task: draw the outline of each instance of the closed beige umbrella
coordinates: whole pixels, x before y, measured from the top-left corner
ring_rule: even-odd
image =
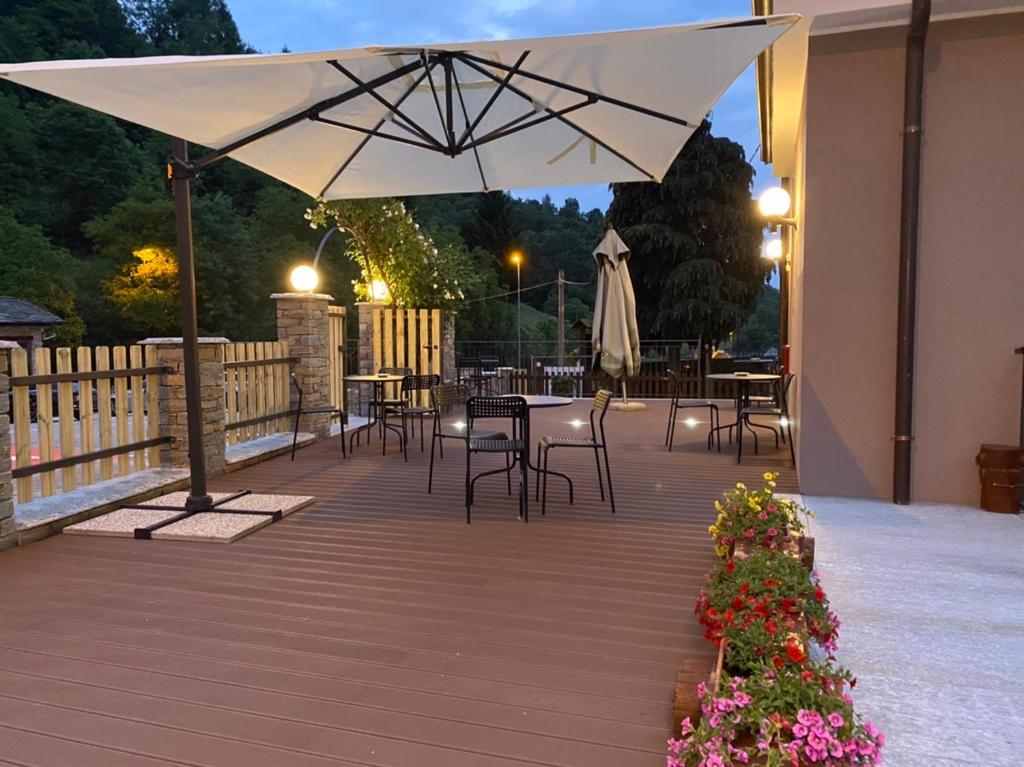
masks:
[[[613,228],[609,227],[593,253],[598,269],[598,279],[592,339],[595,359],[599,361],[599,368],[622,385],[623,401],[627,400],[625,379],[635,376],[640,370],[640,346],[634,293],[628,267],[629,249]]]

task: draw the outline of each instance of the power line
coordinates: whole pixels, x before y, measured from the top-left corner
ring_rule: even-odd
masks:
[[[483,297],[466,300],[462,303],[474,303],[495,299],[517,294],[517,290],[512,290],[501,293]],[[558,279],[522,288],[520,292],[525,292],[557,284]],[[589,285],[589,282],[578,282],[563,280],[563,284],[568,285]]]

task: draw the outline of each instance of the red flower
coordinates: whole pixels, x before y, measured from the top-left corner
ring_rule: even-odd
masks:
[[[748,593],[750,586],[749,582],[745,582],[741,584],[740,589],[740,594],[744,594]]]
[[[795,600],[788,598],[782,598],[780,601],[781,606],[783,609],[788,611],[793,609],[796,605]]]
[[[725,620],[726,625],[732,625],[734,618],[734,613],[732,609],[726,609],[724,614]]]
[[[773,588],[781,585],[781,581],[777,579],[766,578],[762,581],[765,588]]]
[[[774,621],[768,620],[765,624],[765,628],[767,632],[771,635],[775,635],[778,630],[777,626]]]
[[[737,611],[741,611],[745,606],[745,602],[741,597],[737,596],[732,599],[731,604],[732,608]]]
[[[792,642],[787,645],[787,655],[792,662],[796,663],[800,663],[804,661],[806,656],[802,649],[798,645]]]
[[[783,660],[777,655],[772,657],[772,662],[775,668],[781,668],[784,664]]]
[[[809,681],[813,675],[811,671],[806,669],[801,672],[801,678],[805,681]]]
[[[849,683],[851,688],[851,689],[856,687],[857,682],[857,678],[852,678]]]
[[[733,573],[735,569],[735,565],[734,561],[730,560],[724,565],[726,573]]]
[[[815,589],[815,594],[814,596],[815,600],[820,602],[824,600],[825,596],[825,593],[819,584]]]

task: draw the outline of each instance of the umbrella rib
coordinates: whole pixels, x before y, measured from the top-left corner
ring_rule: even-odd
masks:
[[[421,62],[416,61],[372,80],[353,89],[326,99],[232,142],[221,148],[215,149],[192,163],[193,169],[197,171],[249,144],[307,119],[312,119],[321,112],[339,105],[375,88],[405,76],[423,66]]]
[[[474,149],[478,146],[507,136],[559,117],[595,103],[594,99],[588,99],[582,102],[577,103],[559,110],[552,110],[524,124],[520,125],[522,121],[537,113],[533,112],[521,116],[490,132],[479,138],[471,141],[466,146]]]
[[[468,113],[457,75],[453,64],[451,67],[452,77],[464,117],[467,128],[469,131],[469,118]],[[487,192],[489,189],[476,144],[474,142],[472,148],[478,171],[481,180],[483,192]]]
[[[428,150],[438,152],[442,151],[432,144],[386,133],[381,132],[379,128],[368,128],[348,123],[327,118],[321,116],[314,118],[317,122],[348,130],[365,134],[370,137],[374,137],[386,139]]]
[[[403,127],[409,128],[416,132],[426,141],[439,147],[443,146],[433,136],[398,108],[382,96],[373,88],[367,88],[361,79],[337,61],[332,59],[328,63],[358,85],[365,88],[365,92],[386,107],[391,114],[402,119],[407,124]]]
[[[680,125],[684,127],[695,128],[699,126],[684,119],[648,108],[577,86],[540,75],[519,68],[514,74],[581,95],[594,97],[599,100],[616,106]],[[476,56],[466,52],[458,54],[465,61],[471,60],[479,64],[487,65],[506,72],[512,69],[509,65]]]
[[[636,162],[604,141],[564,116],[559,114],[550,107],[545,105],[544,110],[563,123],[600,146],[641,173],[652,181],[657,181],[656,176],[645,169]],[[497,82],[499,78],[478,65],[471,59],[476,57],[467,57],[461,54],[461,60],[484,75]],[[524,92],[508,83],[505,88],[527,101],[534,103],[534,99]]]
[[[531,51],[526,49],[519,57],[515,63],[508,71],[496,90],[492,94],[472,123],[466,130],[460,138],[458,142],[458,147],[463,148],[466,140],[478,126],[482,119],[489,111],[501,93],[506,87],[523,63]]]
[[[374,136],[368,133],[345,160],[323,188],[317,196],[323,198],[327,191],[331,187],[365,147]],[[400,106],[415,90],[422,82],[427,75],[428,69],[425,67],[423,72],[420,73],[409,87],[400,97],[396,102],[396,106]],[[380,119],[375,126],[374,130],[378,132],[386,121],[386,117]]]
[[[447,133],[445,126],[445,121],[431,71],[433,65],[427,68],[427,77],[433,98],[437,111],[441,127],[443,132]]]

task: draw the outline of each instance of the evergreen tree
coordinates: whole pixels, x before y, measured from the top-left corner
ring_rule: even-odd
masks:
[[[762,228],[750,199],[754,170],[746,160],[742,146],[726,138],[711,136],[711,124],[705,120],[672,164],[662,183],[613,183],[614,198],[607,215],[632,252],[631,271],[635,289],[641,336],[651,338],[702,338],[707,342],[718,342],[740,327],[754,308],[772,266],[760,257]]]

